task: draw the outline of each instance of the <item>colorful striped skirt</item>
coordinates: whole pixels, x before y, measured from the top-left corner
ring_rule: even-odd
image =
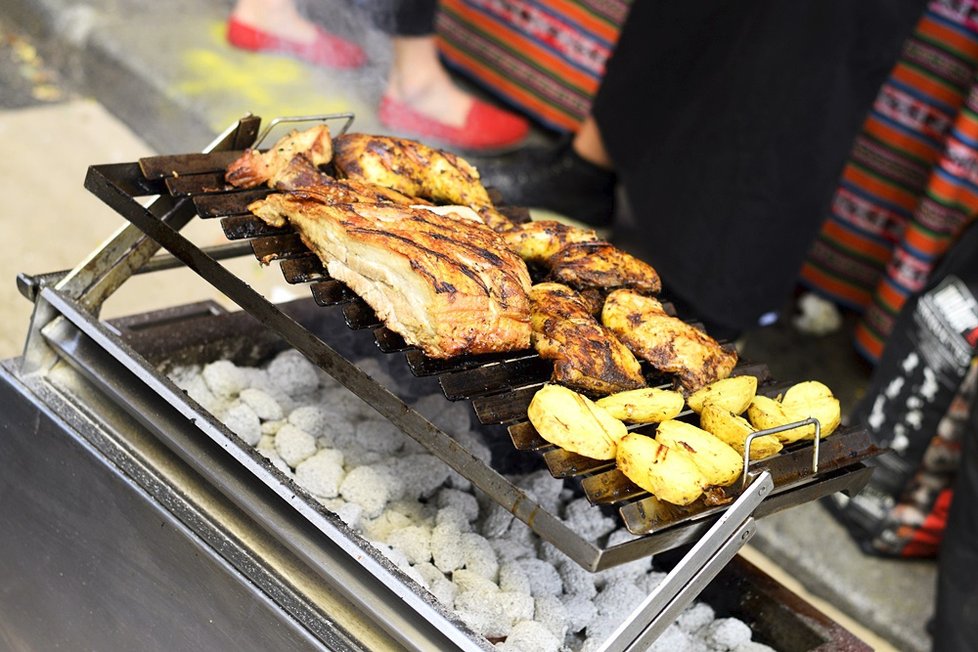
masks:
[[[631,0],[441,0],[436,26],[440,51],[444,60],[454,70],[489,90],[494,96],[508,102],[545,126],[561,132],[574,131],[589,112],[592,100],[604,74],[605,63],[612,52]]]
[[[937,0],[930,2],[877,98],[856,140],[824,224],[801,272],[802,283],[841,304],[864,312],[855,332],[856,347],[870,360],[877,361],[897,314],[909,295],[925,285],[938,260],[978,212],[978,0]]]

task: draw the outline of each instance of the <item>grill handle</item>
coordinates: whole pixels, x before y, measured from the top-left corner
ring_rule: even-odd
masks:
[[[754,511],[774,489],[773,479],[769,471],[762,471],[753,480],[744,492],[673,568],[666,577],[643,601],[599,649],[600,652],[638,652],[648,648],[752,537],[756,530]]]

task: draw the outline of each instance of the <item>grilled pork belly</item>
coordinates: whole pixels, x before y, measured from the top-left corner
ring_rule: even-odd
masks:
[[[324,123],[301,132],[294,130],[278,141],[269,149],[263,152],[250,148],[246,150],[243,155],[229,165],[226,171],[225,180],[235,187],[250,188],[265,184],[278,175],[287,167],[295,156],[300,155],[309,160],[313,167],[328,163],[333,155],[332,139],[328,128]]]
[[[375,204],[330,205],[327,197],[312,188],[271,195],[248,206],[252,212],[271,225],[283,219],[292,224],[305,244],[322,260],[331,276],[349,285],[376,313],[386,326],[433,358],[445,358],[461,355],[526,349],[530,346],[529,299],[530,278],[524,263],[505,246],[499,235],[480,223],[450,215],[443,216],[421,208]]]
[[[666,314],[660,302],[632,291],[621,289],[609,294],[604,304],[601,317],[602,323],[612,331],[637,355],[647,361],[658,370],[676,375],[682,388],[690,393],[714,381],[727,377],[737,363],[738,357],[735,351],[726,349],[705,333],[675,317]]]
[[[368,182],[393,189],[403,194],[427,199],[437,203],[467,206],[479,213],[485,223],[495,230],[502,231],[512,227],[512,222],[495,209],[487,192],[480,180],[478,170],[462,158],[449,152],[433,148],[413,140],[357,133],[338,136],[334,143],[334,164],[339,176]]]
[[[593,317],[591,304],[574,290],[564,285],[549,282],[534,285],[530,290],[531,318],[534,346],[542,358],[554,360],[553,382],[588,393],[603,395],[642,387],[646,384],[638,361],[630,350],[608,329],[603,326]]]
[[[548,259],[547,265],[550,269],[550,278],[554,281],[568,285],[578,290],[597,289],[608,291],[621,288],[630,288],[642,293],[653,294],[661,291],[661,282],[658,274],[653,267],[607,242],[594,241],[569,243]]]

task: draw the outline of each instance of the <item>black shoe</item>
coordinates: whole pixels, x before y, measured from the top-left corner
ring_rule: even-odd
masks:
[[[478,159],[467,159],[478,168],[484,186],[498,193],[503,204],[548,210],[593,227],[608,227],[614,218],[616,173],[590,163],[574,152],[569,138],[564,138],[553,147],[526,148],[506,157]]]

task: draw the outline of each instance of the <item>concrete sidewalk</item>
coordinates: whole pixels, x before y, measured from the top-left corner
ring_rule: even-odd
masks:
[[[46,57],[82,95],[94,98],[139,136],[131,151],[142,151],[143,146],[157,153],[197,152],[228,126],[248,112],[268,120],[274,117],[344,112],[356,113],[356,130],[379,132],[375,111],[390,57],[385,39],[343,14],[347,3],[331,0],[316,12],[331,17],[330,27],[361,38],[372,60],[367,69],[353,73],[337,73],[314,68],[288,58],[240,52],[225,44],[223,28],[231,0],[85,0],[5,0],[0,7],[0,20],[23,30],[40,46]],[[780,580],[790,581],[890,642],[894,649],[922,652],[930,647],[925,625],[933,610],[934,563],[930,562],[897,562],[864,556],[820,504],[812,503],[762,519],[752,546],[780,566]],[[860,394],[866,372],[855,360],[846,334],[817,338],[801,336],[786,323],[748,336],[748,357],[767,362],[778,379],[822,379],[849,404]],[[81,108],[78,122],[50,125],[55,129],[89,129],[88,109]],[[111,135],[94,132],[86,134],[89,141]],[[89,164],[116,162],[92,159]],[[46,272],[47,268],[17,271]]]

